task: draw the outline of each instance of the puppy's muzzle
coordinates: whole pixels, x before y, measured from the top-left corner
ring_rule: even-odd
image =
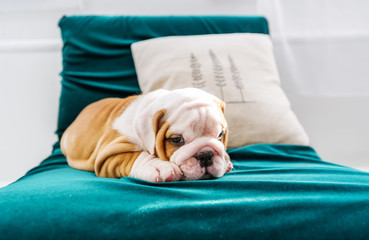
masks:
[[[214,154],[213,151],[203,151],[205,152],[200,152],[196,157],[196,158],[199,162],[201,167],[207,167],[212,165],[213,163],[213,158]]]

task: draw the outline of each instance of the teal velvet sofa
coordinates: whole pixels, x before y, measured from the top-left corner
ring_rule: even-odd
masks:
[[[20,179],[6,187],[0,189],[0,239],[289,239],[369,239],[369,173],[322,161],[312,147],[306,146],[275,144],[257,144],[228,150],[235,170],[218,179],[185,182],[151,183],[132,178],[112,179],[96,177],[93,173],[81,171],[70,168],[61,152],[59,142],[55,142],[50,156]],[[268,24],[264,17],[223,16],[151,17],[123,16],[71,16],[62,18],[59,24],[64,44],[62,80],[58,124],[56,132],[59,138],[81,110],[90,103],[106,97],[123,97],[140,92],[130,48],[131,44],[137,41],[163,36],[247,32],[268,34]]]

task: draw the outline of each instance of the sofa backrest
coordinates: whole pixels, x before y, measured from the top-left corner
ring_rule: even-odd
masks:
[[[71,123],[82,109],[89,104],[100,99],[108,97],[123,97],[140,93],[139,87],[130,48],[131,43],[152,38],[175,35],[192,35],[226,33],[269,33],[267,21],[264,17],[234,16],[158,16],[153,17],[135,16],[69,16],[61,19],[59,23],[63,40],[63,55],[62,86],[60,101],[57,133],[60,138],[64,131]]]

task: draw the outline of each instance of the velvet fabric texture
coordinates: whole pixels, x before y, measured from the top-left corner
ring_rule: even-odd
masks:
[[[8,186],[0,189],[0,239],[197,239],[367,239],[369,235],[369,174],[345,167],[322,161],[311,147],[304,146],[261,144],[228,150],[235,169],[220,179],[185,182],[151,183],[132,178],[113,179],[96,177],[94,173],[76,170],[69,167],[57,142],[51,156],[26,174],[23,178]],[[62,88],[57,133],[60,137],[65,129],[87,104],[105,97],[124,97],[140,91],[137,81],[129,46],[136,41],[166,35],[176,35],[239,32],[268,33],[266,21],[263,17],[105,17],[86,16],[63,18],[60,23],[64,43],[63,56]]]
[[[152,183],[132,178],[113,179],[96,177],[93,173],[73,169],[68,166],[57,144],[52,155],[39,166],[33,169],[25,176],[17,182],[0,190],[0,230],[2,239],[172,239],[366,239],[369,235],[369,174],[333,164],[321,161],[312,148],[300,146],[259,144],[228,151],[236,169],[219,179],[186,182]]]

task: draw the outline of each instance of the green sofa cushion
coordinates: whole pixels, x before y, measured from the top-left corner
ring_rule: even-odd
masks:
[[[68,166],[57,145],[52,156],[17,182],[0,190],[0,227],[1,239],[176,239],[341,239],[365,239],[369,234],[369,174],[333,164],[321,161],[312,148],[300,146],[259,144],[232,150],[230,155],[234,162],[235,170],[219,179],[185,182],[161,183],[152,183],[132,178],[112,179],[96,177],[93,173],[76,170]]]

